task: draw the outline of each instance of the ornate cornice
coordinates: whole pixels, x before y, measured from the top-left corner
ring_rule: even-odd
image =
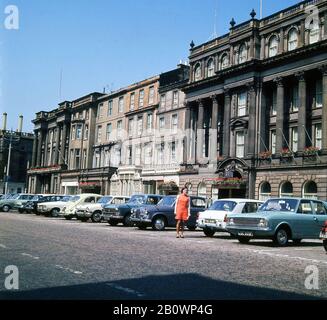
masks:
[[[279,87],[283,87],[284,85],[284,78],[280,77],[278,77],[274,79],[273,82],[276,83],[277,86]]]

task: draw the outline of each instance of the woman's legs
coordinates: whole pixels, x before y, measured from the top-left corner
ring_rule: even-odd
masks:
[[[181,220],[177,220],[176,228],[177,236],[179,237],[180,234]]]
[[[182,237],[184,237],[184,233],[183,235],[184,231],[184,222],[182,219],[180,222],[180,232]]]

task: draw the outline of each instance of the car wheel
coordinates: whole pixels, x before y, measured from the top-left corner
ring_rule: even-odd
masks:
[[[238,237],[238,241],[242,244],[248,244],[250,240],[250,238],[248,237]]]
[[[135,224],[129,219],[131,218],[131,214],[127,214],[129,215],[126,215],[123,221],[123,225],[126,227],[131,227]]]
[[[102,219],[101,213],[99,212],[94,212],[91,218],[92,222],[95,223],[100,223]]]
[[[23,209],[19,208],[18,211],[21,215],[22,214],[26,211]]]
[[[287,230],[284,228],[280,228],[276,233],[274,239],[274,243],[279,246],[283,247],[288,245],[289,238],[289,234]]]
[[[195,226],[187,226],[188,230],[191,231],[195,231],[197,227]]]
[[[5,205],[2,207],[2,211],[5,212],[9,212],[11,208],[9,205]]]
[[[208,237],[213,237],[215,233],[215,231],[211,229],[207,228],[206,228],[204,229],[203,230],[204,234]]]
[[[327,240],[323,240],[323,246],[326,252],[327,252]]]
[[[293,243],[298,245],[299,244],[301,243],[302,239],[293,239]]]
[[[113,220],[110,220],[108,221],[109,225],[113,226],[117,226],[118,224],[118,222]]]
[[[60,211],[57,209],[52,209],[50,213],[51,217],[53,217],[54,218],[59,216]]]
[[[152,222],[152,229],[156,231],[164,231],[167,226],[167,223],[165,218],[163,217],[156,217]]]

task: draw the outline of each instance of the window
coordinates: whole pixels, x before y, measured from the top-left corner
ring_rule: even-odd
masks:
[[[74,124],[72,127],[71,140],[75,140],[76,132],[76,127]]]
[[[288,36],[288,51],[291,51],[297,49],[298,45],[298,34],[297,29],[293,28],[292,28],[289,33]]]
[[[313,106],[315,108],[321,108],[322,106],[322,100],[323,96],[322,91],[322,79],[320,79],[316,81],[315,89],[315,93],[314,97]]]
[[[78,140],[82,139],[82,125],[77,125],[76,128],[76,139]]]
[[[238,95],[238,102],[237,115],[238,117],[245,116],[247,111],[247,94],[248,93],[244,92]]]
[[[272,116],[276,116],[277,114],[277,90],[275,89],[273,90],[272,101],[272,105],[271,112]]]
[[[136,133],[140,136],[142,135],[143,129],[143,116],[139,117],[138,116],[138,120],[137,127],[138,133]]]
[[[133,119],[129,119],[128,126],[128,130],[129,136],[132,136],[133,134],[133,128],[134,124],[133,123]]]
[[[135,165],[141,165],[141,146],[136,146],[135,149]]]
[[[152,113],[148,113],[147,116],[147,130],[151,130],[152,129],[152,125],[153,117]]]
[[[133,158],[132,157],[133,153],[132,150],[132,146],[129,146],[127,150],[128,161],[128,165],[132,165],[133,161],[132,163]]]
[[[173,94],[173,106],[177,106],[178,104],[178,91],[174,91]]]
[[[151,143],[149,143],[145,145],[144,150],[144,163],[148,165],[150,165],[152,161],[153,155],[153,149]]]
[[[159,122],[159,129],[161,130],[165,128],[165,117],[160,117]]]
[[[171,161],[172,163],[176,163],[177,158],[176,157],[176,142],[172,142],[171,145]]]
[[[111,116],[113,112],[113,102],[111,99],[108,104],[108,116]]]
[[[297,213],[300,214],[312,214],[313,212],[312,213],[311,201],[306,200],[302,200],[299,205],[299,207]]]
[[[165,154],[164,150],[165,152],[165,144],[163,143],[161,143],[158,149],[158,164],[163,164],[165,163],[164,158]]]
[[[80,169],[80,149],[75,149],[75,164],[74,168],[76,169]]]
[[[236,157],[241,158],[243,158],[245,153],[245,136],[243,131],[241,131],[236,133]]]
[[[320,124],[316,124],[314,127],[314,146],[317,148],[321,149],[322,147],[322,125]]]
[[[291,87],[290,97],[290,101],[291,105],[290,106],[290,110],[293,112],[297,112],[298,110],[299,103],[298,90],[298,85],[293,85],[292,89]]]
[[[97,117],[100,118],[103,116],[103,103],[100,103],[98,106]]]
[[[210,59],[207,64],[207,76],[210,77],[214,76],[214,60],[212,59]]]
[[[124,97],[120,97],[119,100],[119,107],[118,109],[119,113],[123,113],[124,111]]]
[[[229,67],[229,59],[228,54],[224,54],[221,59],[221,69],[223,70]]]
[[[117,123],[117,139],[121,138],[122,134],[122,120],[119,120]]]
[[[269,55],[267,56],[272,57],[273,57],[277,55],[278,53],[278,48],[279,42],[277,36],[273,36],[270,38],[269,45]]]
[[[162,94],[160,98],[160,104],[161,108],[165,108],[166,104],[166,95],[164,94]]]
[[[96,141],[97,143],[101,143],[102,126],[98,126],[97,128],[96,137]]]
[[[130,98],[130,111],[133,111],[135,107],[135,93],[131,93]]]
[[[99,168],[100,166],[100,153],[97,149],[97,151],[95,151],[95,162],[94,164],[95,168]]]
[[[178,116],[179,115],[175,114],[173,115],[172,116],[172,121],[171,128],[174,133],[176,133],[178,128]]]
[[[202,197],[206,197],[207,192],[206,188],[206,184],[205,183],[201,183],[198,185],[198,189],[197,196]]]
[[[239,64],[243,63],[247,61],[247,48],[245,44],[241,45],[241,46],[239,50]]]
[[[195,66],[194,73],[194,77],[195,81],[197,81],[201,80],[201,66],[202,65],[198,64]]]
[[[319,21],[315,21],[315,18],[311,23],[309,27],[310,32],[309,35],[309,44],[311,44],[315,43],[319,41],[320,35]]]
[[[153,86],[152,85],[149,89],[149,103],[150,105],[154,103],[154,98],[155,90]]]
[[[271,185],[267,182],[263,182],[260,187],[259,195],[259,199],[260,201],[264,201],[268,200],[271,196]]]
[[[297,152],[298,150],[298,128],[291,128],[291,147],[293,152]]]
[[[144,90],[140,90],[139,95],[139,107],[143,107],[144,105]]]
[[[293,197],[293,186],[290,182],[286,181],[288,182],[285,182],[281,185],[280,190],[280,197]]]
[[[326,208],[322,202],[314,201],[312,201],[313,214],[316,215],[326,215],[327,213],[327,212]]]
[[[274,130],[272,131],[271,132],[270,148],[272,153],[272,154],[276,154],[276,131]]]
[[[110,138],[112,131],[112,125],[110,122],[108,125],[107,123],[106,132],[106,140],[109,141],[110,139]]]
[[[84,136],[84,140],[88,140],[89,132],[89,127],[86,123],[85,127]]]
[[[312,199],[318,199],[318,193],[317,184],[313,181],[307,181],[303,186],[303,198]]]

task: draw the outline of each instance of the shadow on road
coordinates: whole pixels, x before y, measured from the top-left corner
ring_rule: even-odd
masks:
[[[235,283],[215,280],[195,274],[173,274],[162,276],[153,276],[109,282],[94,283],[39,289],[16,292],[0,292],[0,299],[5,300],[28,300],[32,299],[43,300],[63,300],[78,299],[101,300],[105,299],[112,300],[175,300],[179,299],[184,300],[282,300],[312,300],[318,298],[308,295],[292,293],[281,290],[244,285]]]

